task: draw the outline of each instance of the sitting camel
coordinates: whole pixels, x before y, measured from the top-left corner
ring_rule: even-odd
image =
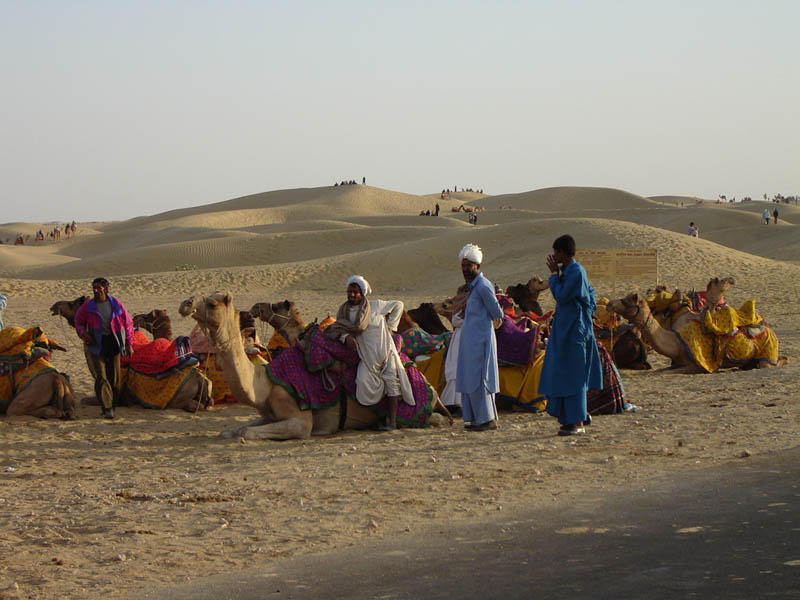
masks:
[[[544,314],[541,306],[538,302],[538,298],[541,292],[549,288],[548,282],[543,280],[537,276],[533,276],[526,284],[520,284],[509,286],[506,290],[507,295],[518,305],[523,312],[532,312],[540,316]]]
[[[142,314],[137,314],[133,316],[133,323],[134,327],[143,329],[151,333],[154,339],[158,339],[162,338],[172,341],[172,336],[171,321],[165,309],[154,309],[149,312]]]
[[[241,337],[238,333],[238,318],[230,293],[218,292],[197,300],[193,296],[180,304],[179,314],[193,317],[209,334],[216,347],[218,359],[222,364],[225,380],[236,399],[255,408],[262,415],[254,421],[225,430],[221,435],[226,438],[242,436],[246,439],[305,439],[312,435],[330,435],[341,429],[362,429],[377,426],[378,414],[348,396],[344,402],[345,418],[340,428],[340,412],[344,408],[338,403],[328,408],[317,410],[301,410],[297,400],[282,386],[273,384],[265,367],[255,366],[248,360]],[[289,312],[293,306],[289,301],[274,305],[260,304],[252,309],[289,339],[296,340],[301,328],[299,319],[291,320],[286,313],[275,319],[275,308],[282,306]]]
[[[290,346],[301,345],[300,337],[307,327],[303,320],[300,312],[292,302],[286,300],[282,302],[273,304],[265,303],[257,303],[250,309],[252,314],[273,327],[277,331],[287,340]],[[434,395],[433,410],[448,419],[451,426],[453,422],[451,414],[441,401],[437,392],[432,387],[431,391]],[[448,329],[444,334],[436,336],[428,335],[417,326],[417,330],[427,337],[427,341],[432,345],[438,345],[440,350],[452,334]],[[414,359],[405,349],[406,339],[404,333],[408,333],[416,325],[404,310],[400,323],[411,324],[403,333],[400,324],[396,332],[403,337],[403,350],[409,358]],[[337,372],[342,372],[345,366],[334,362],[332,369]],[[329,324],[335,321],[329,316],[326,320]],[[437,424],[442,424],[436,419],[432,419]]]
[[[53,367],[47,360],[52,350],[67,350],[51,340],[47,339],[38,327],[28,330],[15,327],[9,327],[0,332],[0,354],[5,353],[4,360],[0,364],[0,409],[10,416],[33,416],[43,418],[60,418],[64,420],[75,419],[75,405],[73,391],[68,378]]]
[[[607,309],[621,315],[640,329],[645,339],[656,352],[672,359],[673,367],[670,372],[681,373],[713,372],[721,368],[766,368],[786,363],[786,357],[778,357],[778,341],[773,331],[763,319],[755,313],[754,301],[749,301],[737,311],[729,307],[717,307],[725,292],[735,283],[732,278],[712,278],[708,283],[706,291],[708,309],[701,314],[688,312],[672,323],[672,329],[664,329],[653,316],[646,299],[635,292],[624,298],[610,301]]]
[[[225,438],[240,437],[247,439],[305,439],[313,435],[330,435],[339,430],[339,404],[324,410],[301,410],[295,398],[280,385],[274,385],[268,376],[266,368],[253,365],[247,357],[239,330],[239,316],[234,306],[231,294],[226,292],[218,292],[198,299],[191,297],[180,304],[179,313],[184,316],[191,316],[208,333],[216,348],[217,358],[221,364],[227,385],[237,401],[254,407],[261,415],[257,420],[225,430],[220,435]],[[360,405],[354,400],[348,399],[343,428],[362,429],[377,425],[378,417],[373,411]]]
[[[428,333],[434,335],[439,335],[444,333],[450,331],[441,320],[440,316],[437,312],[433,303],[428,302],[426,303],[421,303],[418,308],[408,310],[407,315],[422,329]]]
[[[596,340],[610,353],[616,366],[621,369],[646,370],[653,368],[647,360],[648,349],[642,338],[640,330],[632,324],[620,324],[616,314],[606,310],[609,300],[605,298],[599,298],[593,317],[594,332]]]
[[[206,408],[210,403],[211,383],[198,368],[186,367],[178,374],[160,379],[140,373],[128,371],[122,382],[122,403],[141,405],[152,408],[174,408],[194,412],[201,408]],[[136,315],[133,324],[152,333],[155,339],[172,339],[171,324],[165,310],[154,309],[148,313]],[[58,301],[50,307],[51,315],[64,317],[70,326],[74,328],[74,319],[78,309],[83,303],[89,300],[89,296],[81,296],[72,301]],[[88,347],[83,343],[85,357],[90,374],[95,378],[93,363],[88,354]],[[85,397],[82,401],[86,404],[97,403],[96,399]]]
[[[50,308],[51,316],[61,316],[66,319],[70,327],[75,327],[74,320],[78,310],[91,297],[83,295],[71,301],[56,301]],[[87,346],[83,342],[85,360],[90,373],[94,380],[96,376],[93,363],[89,355]]]

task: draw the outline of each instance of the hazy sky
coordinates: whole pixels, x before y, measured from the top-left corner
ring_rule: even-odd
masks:
[[[1,222],[120,219],[276,189],[319,186],[366,175],[368,184],[411,193],[432,193],[457,184],[499,194],[562,185],[610,186],[645,195],[674,194],[708,197],[800,193],[800,1],[492,1],[356,1],[322,2],[214,1],[0,0],[0,174]]]

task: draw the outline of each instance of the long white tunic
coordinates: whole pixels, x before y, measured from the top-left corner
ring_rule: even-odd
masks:
[[[456,392],[456,380],[458,364],[458,351],[464,319],[461,314],[454,314],[451,320],[454,332],[448,347],[444,366],[446,384],[441,396],[442,403],[446,406],[453,406],[462,407],[461,394]]]
[[[369,326],[356,337],[358,344],[359,363],[356,382],[356,400],[363,405],[375,405],[386,395],[400,395],[408,405],[415,405],[412,388],[391,335],[396,329],[404,309],[403,303],[398,301],[371,300],[370,304],[371,312]],[[356,306],[349,308],[348,317],[351,322],[355,322],[358,310]]]

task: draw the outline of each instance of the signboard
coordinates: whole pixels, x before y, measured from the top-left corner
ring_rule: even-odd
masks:
[[[656,249],[621,249],[617,250],[577,250],[575,258],[584,267],[590,280],[612,282],[616,290],[616,281],[645,281],[649,284],[658,284],[658,254]]]

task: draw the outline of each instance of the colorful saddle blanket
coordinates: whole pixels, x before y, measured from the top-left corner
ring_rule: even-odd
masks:
[[[511,317],[505,315],[501,326],[495,332],[497,344],[498,362],[502,365],[525,366],[534,360],[537,353],[540,327],[537,323],[530,329],[526,331],[514,322]]]
[[[421,355],[431,355],[440,350],[445,348],[453,334],[453,331],[447,331],[441,334],[433,335],[425,331],[418,325],[415,325],[400,334],[402,341],[402,352],[413,359]]]
[[[56,371],[55,367],[44,358],[37,358],[18,369],[6,369],[5,372],[0,372],[0,412],[5,413],[14,397],[22,391],[37,377],[43,374]]]
[[[357,352],[350,350],[342,343],[324,336],[317,325],[311,325],[302,336],[302,343],[287,349],[265,367],[268,375],[274,383],[283,387],[296,399],[301,410],[317,410],[331,407],[348,397],[355,399],[357,366],[359,361]],[[413,407],[402,401],[398,409],[397,421],[399,425],[407,427],[424,427],[428,425],[436,395],[424,377],[413,365],[406,355],[401,352],[401,358],[405,365],[416,403]],[[388,415],[388,404],[385,399],[371,407],[380,416]],[[393,335],[398,352],[402,344],[402,338],[398,335]],[[332,369],[335,362],[340,362],[344,370],[338,373]]]
[[[587,412],[591,415],[623,413],[625,404],[624,391],[620,377],[610,354],[598,340],[598,348],[603,374],[603,390],[587,390]]]
[[[190,381],[196,370],[192,366],[177,370],[173,370],[167,377],[160,378],[136,372],[130,369],[123,368],[121,374],[123,385],[123,392],[127,393],[129,399],[143,407],[154,409],[167,409],[186,383]]]
[[[48,339],[40,327],[25,329],[18,327],[13,326],[0,330],[0,363],[23,363],[43,357],[50,355],[51,346],[59,346],[56,342]]]
[[[737,310],[727,305],[714,311],[704,310],[699,318],[686,324],[678,333],[692,360],[702,369],[707,372],[715,372],[726,361],[736,364],[744,364],[754,360],[767,361],[773,364],[777,364],[779,346],[774,332],[755,311],[755,299],[745,303]]]
[[[172,375],[173,370],[184,368],[198,363],[197,358],[192,352],[189,337],[181,336],[172,341],[160,338],[151,342],[143,332],[136,330],[132,342],[133,356],[121,358],[121,364],[138,373],[151,376],[163,375]]]

